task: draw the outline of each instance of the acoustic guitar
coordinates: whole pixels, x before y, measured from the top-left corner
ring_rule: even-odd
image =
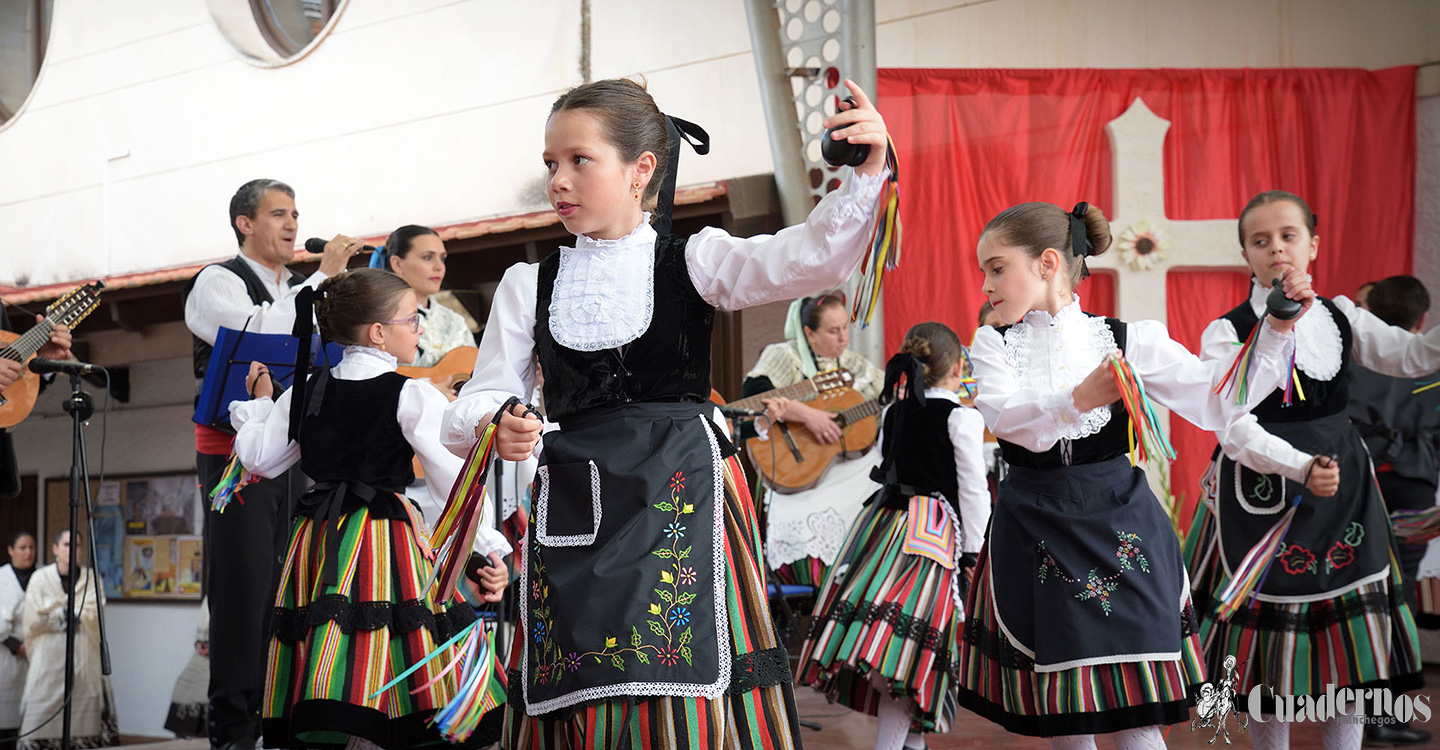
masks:
[[[397,368],[397,373],[416,379],[428,379],[438,387],[453,400],[463,385],[471,377],[477,357],[478,349],[472,346],[463,346],[451,350],[441,360],[431,367],[421,367],[401,366]]]
[[[718,402],[723,406],[737,410],[764,411],[763,400],[781,398],[802,401],[809,401],[818,396],[842,390],[850,389],[854,381],[854,375],[847,370],[838,368],[818,373],[810,378],[786,387],[775,389],[726,403]],[[712,390],[712,400],[720,394]]]
[[[105,286],[103,281],[96,281],[68,293],[47,307],[45,319],[23,334],[0,330],[0,356],[13,361],[26,362],[48,343],[51,334],[57,326],[64,325],[73,328],[98,306],[100,292]],[[0,393],[0,428],[8,429],[22,422],[32,411],[39,392],[40,376],[26,369],[21,378]]]
[[[877,400],[867,400],[858,392],[849,387],[821,394],[810,406],[834,413],[841,430],[841,439],[831,444],[821,444],[806,427],[798,423],[771,426],[767,439],[753,438],[746,441],[746,452],[768,486],[784,495],[815,487],[832,465],[842,460],[857,458],[865,454],[875,443],[879,428],[877,416],[882,408]]]

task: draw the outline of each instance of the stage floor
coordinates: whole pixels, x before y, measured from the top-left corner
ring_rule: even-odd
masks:
[[[826,750],[869,750],[873,747],[876,723],[875,719],[827,703],[824,696],[808,688],[797,688],[797,704],[803,720],[819,722],[822,727],[820,731],[802,730],[805,747]],[[1043,750],[1049,746],[1047,740],[1014,736],[1001,730],[998,726],[962,710],[952,731],[944,735],[928,735],[927,740],[932,750],[950,750],[958,748],[1009,748]],[[1212,733],[1203,729],[1192,732],[1187,724],[1172,726],[1166,739],[1167,747],[1189,750],[1224,747],[1222,740],[1213,745],[1206,744]],[[202,740],[179,740],[163,741],[126,737],[126,745],[142,746],[148,750],[208,750],[208,743]],[[1292,750],[1320,750],[1322,744],[1318,726],[1303,722],[1292,728]],[[1410,694],[1440,696],[1440,668],[1428,667],[1426,671],[1430,686]],[[1231,723],[1231,746],[1244,749],[1252,746],[1248,735],[1235,733]],[[1440,735],[1440,716],[1434,716],[1428,725],[1414,724]],[[1440,749],[1440,738],[1414,748]],[[1433,712],[1440,714],[1440,700],[1432,699],[1430,703]],[[1102,739],[1098,745],[1099,750],[1110,750],[1110,743]]]

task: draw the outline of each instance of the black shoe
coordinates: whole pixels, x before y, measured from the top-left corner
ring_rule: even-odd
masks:
[[[1408,723],[1366,724],[1364,732],[1364,745],[1369,746],[1381,747],[1413,745],[1428,742],[1431,738],[1430,732],[1413,728]]]

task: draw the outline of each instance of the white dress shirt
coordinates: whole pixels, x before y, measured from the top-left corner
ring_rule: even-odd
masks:
[[[243,465],[253,473],[266,478],[278,477],[301,459],[300,446],[288,437],[291,398],[295,388],[290,388],[275,401],[268,398],[232,402],[230,406],[231,420],[236,429],[235,450]],[[417,455],[424,470],[426,487],[434,498],[447,498],[463,467],[463,461],[437,442],[446,398],[431,385],[410,379],[402,387],[396,416],[405,438]],[[371,347],[348,346],[341,362],[330,370],[331,377],[342,380],[365,380],[396,370],[396,357]],[[494,550],[507,555],[511,546],[495,528],[493,504],[486,501],[475,545],[475,552],[487,555]]]
[[[847,170],[841,188],[824,197],[804,223],[773,234],[739,239],[711,226],[688,238],[685,253],[691,283],[705,301],[723,310],[737,310],[838,286],[848,278],[867,250],[875,203],[888,173],[870,177]],[[553,324],[564,327],[555,336],[577,349],[593,351],[634,341],[648,328],[653,302],[653,267],[640,261],[653,257],[656,233],[644,220],[628,237],[601,243],[578,235],[575,248],[561,249],[565,280],[557,279],[551,309]],[[495,294],[472,378],[447,408],[441,440],[452,451],[465,455],[476,440],[475,426],[511,396],[526,398],[533,390],[538,264],[516,264],[507,270]],[[575,261],[586,253],[603,249],[613,262],[608,264]]]
[[[982,547],[991,509],[984,452],[984,420],[978,410],[961,405],[951,412],[947,420],[947,431],[954,455],[958,493],[956,504],[960,512],[961,539],[956,541],[961,553],[978,553]],[[927,399],[942,399],[960,404],[959,394],[942,388],[927,387],[924,394]]]
[[[1393,377],[1423,377],[1440,369],[1440,327],[1421,335],[1387,324],[1342,295],[1331,300],[1350,324],[1352,331],[1351,357],[1364,368]],[[1216,434],[1226,456],[1256,472],[1281,475],[1298,483],[1304,483],[1305,466],[1312,457],[1265,430],[1253,415],[1247,415]],[[1339,372],[1344,354],[1339,329],[1329,310],[1318,301],[1295,323],[1294,332],[1296,341],[1295,366],[1316,380],[1329,380]],[[1228,362],[1234,358],[1239,340],[1236,330],[1228,319],[1220,318],[1211,322],[1202,335],[1201,356],[1207,360]],[[1249,304],[1258,318],[1264,312],[1266,299],[1270,291],[1252,282]]]
[[[317,271],[295,286],[288,287],[289,269],[282,269],[279,274],[242,253],[238,256],[256,275],[275,302],[256,304],[249,298],[243,278],[228,269],[216,266],[207,266],[198,273],[192,290],[185,303],[185,322],[190,331],[208,344],[214,345],[220,327],[263,333],[291,333],[295,319],[294,297],[301,287],[317,287],[328,276]]]

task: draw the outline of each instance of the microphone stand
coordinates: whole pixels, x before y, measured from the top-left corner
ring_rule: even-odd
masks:
[[[77,563],[76,530],[79,524],[80,492],[84,488],[87,511],[87,531],[93,532],[93,514],[90,507],[91,496],[88,481],[88,468],[82,426],[94,414],[94,402],[91,396],[83,391],[80,373],[73,371],[69,373],[72,392],[63,405],[63,410],[71,415],[73,424],[72,461],[70,472],[69,504],[70,508],[69,528],[71,536],[69,548],[68,567],[71,584],[67,593],[65,657],[61,748],[68,750],[71,746],[72,711],[75,671],[75,637],[78,624],[75,609],[76,590],[81,584],[81,572]],[[105,635],[103,607],[100,601],[100,585],[91,575],[95,591],[99,630],[102,673],[109,676],[111,669],[108,646]],[[91,563],[97,560],[94,534],[90,533],[88,538]]]

